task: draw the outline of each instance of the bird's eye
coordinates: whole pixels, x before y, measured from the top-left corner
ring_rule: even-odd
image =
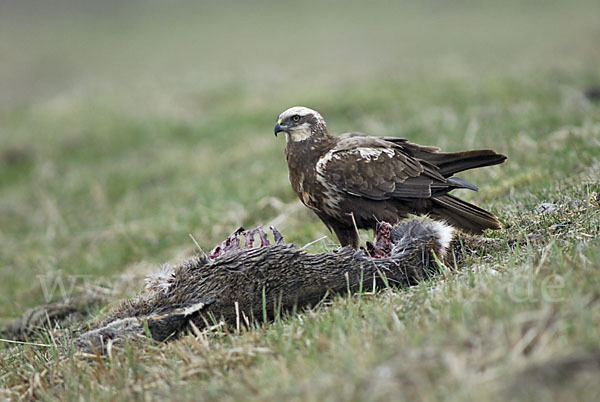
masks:
[[[298,122],[300,120],[300,116],[298,115],[293,115],[291,118],[293,122]]]

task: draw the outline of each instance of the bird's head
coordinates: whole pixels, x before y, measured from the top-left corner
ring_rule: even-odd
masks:
[[[280,132],[286,132],[287,141],[303,141],[312,136],[327,136],[327,130],[324,119],[317,111],[305,107],[298,106],[287,109],[280,114],[274,129],[275,137]]]

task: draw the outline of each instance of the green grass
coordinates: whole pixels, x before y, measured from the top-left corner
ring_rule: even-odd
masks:
[[[482,190],[461,195],[497,213],[507,229],[490,234],[504,245],[492,255],[471,258],[460,272],[445,274],[409,289],[335,298],[312,310],[238,333],[219,332],[160,345],[130,345],[97,362],[57,356],[70,341],[49,334],[36,341],[59,345],[49,348],[0,345],[0,379],[5,397],[31,396],[44,399],[116,399],[343,400],[456,400],[505,399],[597,400],[600,339],[600,205],[600,106],[583,98],[581,89],[600,82],[599,6],[593,1],[533,2],[425,2],[418,5],[386,2],[294,5],[262,1],[239,5],[134,3],[130,7],[59,4],[50,8],[6,7],[0,14],[0,167],[0,316],[3,323],[45,300],[39,276],[91,275],[91,280],[117,289],[115,298],[133,296],[143,285],[143,276],[168,261],[181,260],[195,251],[189,233],[207,251],[240,225],[250,227],[275,221],[287,240],[302,245],[329,233],[322,224],[297,202],[288,182],[282,140],[271,135],[277,113],[296,103],[319,109],[333,134],[355,129],[377,135],[394,135],[452,150],[490,147],[509,156],[507,164],[462,175]],[[556,212],[544,216],[534,211],[542,201],[556,204]],[[586,364],[582,356],[597,356]],[[321,252],[323,242],[310,248]]]

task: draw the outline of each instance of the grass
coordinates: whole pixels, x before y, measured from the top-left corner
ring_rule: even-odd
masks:
[[[118,290],[114,298],[131,296],[142,288],[142,276],[167,261],[179,260],[195,252],[190,233],[206,251],[240,225],[249,227],[275,221],[287,240],[302,245],[327,234],[322,224],[298,204],[288,182],[282,140],[271,135],[276,114],[295,103],[321,110],[332,133],[356,129],[378,135],[395,135],[453,150],[490,147],[509,156],[506,165],[463,174],[482,190],[461,195],[497,213],[507,228],[491,234],[505,244],[497,254],[472,258],[458,274],[449,272],[413,288],[334,298],[317,308],[238,333],[223,331],[188,337],[165,345],[133,344],[95,361],[60,355],[70,342],[51,331],[36,341],[54,345],[50,348],[1,344],[0,382],[6,398],[75,399],[364,400],[597,399],[600,338],[599,272],[600,106],[583,98],[581,89],[600,82],[597,17],[599,9],[595,2],[481,2],[477,7],[460,1],[450,6],[432,1],[416,5],[383,3],[293,7],[261,1],[251,5],[182,4],[166,9],[159,2],[122,8],[67,4],[33,12],[25,5],[6,7],[0,15],[0,84],[5,88],[0,95],[0,316],[3,322],[44,301],[42,278],[88,278]],[[547,215],[535,212],[540,203],[553,203],[555,210]],[[310,248],[318,252],[324,247],[320,241]]]

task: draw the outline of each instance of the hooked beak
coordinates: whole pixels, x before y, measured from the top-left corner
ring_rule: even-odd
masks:
[[[276,137],[278,133],[286,130],[285,129],[283,126],[281,126],[279,121],[278,121],[275,126],[274,129],[274,134]]]

